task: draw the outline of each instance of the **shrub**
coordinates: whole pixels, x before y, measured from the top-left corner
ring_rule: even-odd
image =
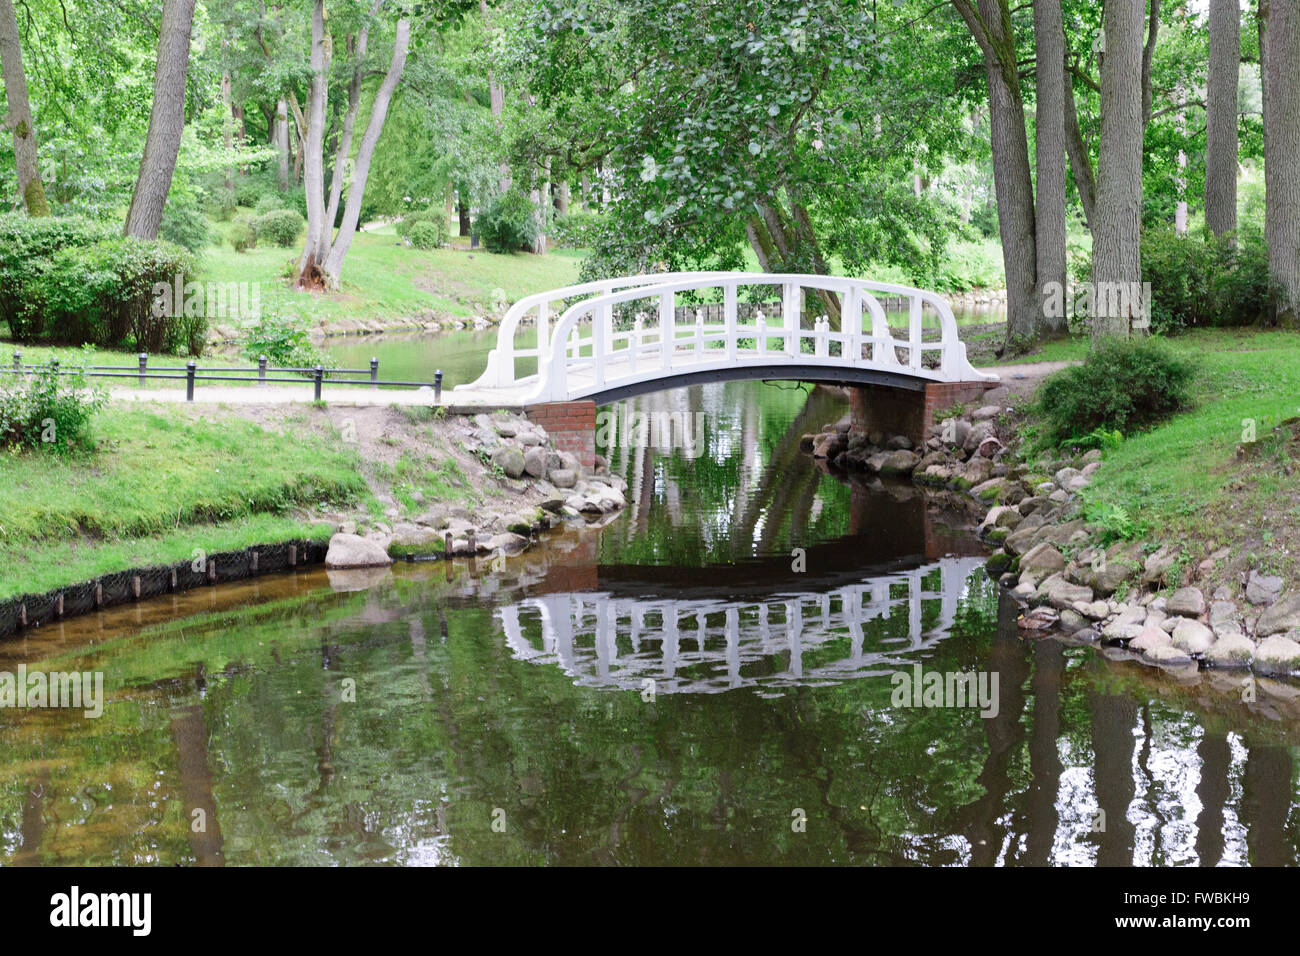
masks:
[[[210,240],[210,226],[198,200],[192,192],[183,192],[174,188],[168,198],[160,226],[159,237],[194,252],[200,251]]]
[[[228,231],[227,236],[232,246],[236,252],[242,253],[256,246],[256,234],[251,219],[238,219],[233,222]]]
[[[1127,340],[1117,338],[1097,344],[1082,365],[1068,368],[1049,376],[1041,385],[1035,400],[1035,412],[1041,423],[1040,437],[1048,444],[1097,445],[1113,439],[1113,431],[1128,433],[1154,425],[1187,404],[1195,368],[1158,339],[1146,338]]]
[[[271,192],[260,197],[254,207],[254,212],[260,216],[272,211],[287,208],[285,197],[281,193],[275,192]]]
[[[594,246],[597,240],[598,228],[603,218],[597,213],[576,211],[557,218],[552,225],[549,237],[562,246],[572,248],[588,248]]]
[[[253,225],[257,238],[267,240],[278,246],[285,247],[293,245],[301,233],[304,226],[304,220],[295,210],[285,209],[276,209],[255,218]]]
[[[49,264],[49,257],[61,249],[86,246],[111,236],[117,231],[115,227],[76,217],[29,217],[23,213],[0,215],[0,319],[8,323],[12,337],[18,341],[33,341],[43,333],[43,318],[35,288]]]
[[[1142,237],[1142,279],[1151,283],[1151,327],[1155,332],[1166,333],[1190,327],[1247,325],[1258,322],[1269,313],[1270,286],[1266,244],[1258,229],[1243,230],[1236,238],[1215,236],[1209,233],[1178,235],[1172,229],[1145,230]]]
[[[106,400],[102,390],[89,387],[83,370],[75,369],[58,374],[47,368],[28,376],[17,376],[0,382],[0,447],[67,451],[87,445],[89,421]]]
[[[288,314],[275,317],[264,314],[256,323],[244,331],[242,341],[243,354],[254,362],[262,355],[266,355],[272,366],[292,368],[309,368],[323,362],[323,356],[312,340],[310,334],[310,325],[304,317]]]
[[[278,192],[278,186],[272,177],[259,175],[255,176],[242,177],[237,180],[234,186],[234,199],[237,205],[250,208],[254,208],[264,196]]]
[[[474,224],[482,244],[489,252],[504,253],[531,250],[538,235],[538,225],[535,218],[535,208],[530,199],[518,189],[511,189],[495,199]]]
[[[398,222],[395,228],[397,235],[409,239],[417,225],[422,224],[430,226],[435,230],[436,244],[432,245],[417,246],[417,248],[433,248],[448,243],[450,235],[447,219],[443,210],[439,208],[408,212],[404,218]]]
[[[162,240],[149,241],[126,237],[107,240],[82,248],[66,248],[52,256],[36,290],[44,318],[44,335],[54,341],[76,344],[90,343],[109,348],[130,348],[156,353],[171,353],[201,345],[207,329],[204,316],[186,316],[183,308],[155,308],[157,283],[173,288],[179,275],[182,286],[193,270],[192,256],[180,247]]]
[[[413,248],[424,250],[437,248],[442,245],[444,236],[440,236],[437,226],[433,222],[422,221],[414,224],[411,229],[408,236],[410,244]]]

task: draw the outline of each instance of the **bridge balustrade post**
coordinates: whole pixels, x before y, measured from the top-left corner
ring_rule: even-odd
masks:
[[[909,301],[909,367],[918,371],[921,367],[922,317],[922,302],[919,296],[913,295]]]
[[[697,362],[704,362],[704,318],[702,309],[697,309],[695,315],[695,350]]]
[[[727,362],[734,363],[736,359],[737,341],[737,284],[728,282],[724,287],[723,320],[726,331]]]
[[[827,315],[822,315],[815,321],[814,330],[814,352],[817,357],[823,358],[828,357],[829,320]]]
[[[600,315],[593,317],[592,353],[594,381],[597,386],[603,385],[606,380],[606,359],[612,344],[612,306],[608,305],[601,306]]]
[[[785,283],[783,289],[783,337],[785,354],[793,356],[799,354],[799,346],[800,318],[802,302],[802,287],[795,283]]]
[[[756,342],[758,354],[761,356],[766,354],[766,323],[761,308],[756,315],[756,331],[757,335]]]
[[[638,367],[639,352],[642,344],[643,334],[644,313],[639,311],[635,315],[631,336],[629,364],[630,373],[636,374]]]
[[[844,297],[841,314],[842,356],[851,360],[852,364],[859,364],[862,359],[862,306],[859,289],[855,285],[850,285]]]
[[[675,348],[675,293],[669,291],[660,294],[659,307],[659,316],[661,351],[661,368],[667,370],[671,368],[673,355]]]
[[[549,308],[547,302],[543,302],[538,305],[538,316],[536,321],[537,333],[537,347],[539,355],[548,349],[549,341]],[[513,380],[515,370],[511,367],[511,377]]]

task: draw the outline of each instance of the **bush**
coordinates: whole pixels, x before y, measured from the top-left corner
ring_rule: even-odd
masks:
[[[233,222],[228,231],[227,236],[232,246],[236,252],[242,253],[255,246],[257,237],[252,219],[240,218]]]
[[[58,342],[95,345],[159,353],[200,350],[206,334],[206,317],[185,315],[184,307],[156,308],[155,286],[161,284],[174,289],[178,275],[182,286],[193,270],[193,259],[183,248],[162,240],[147,241],[128,237],[107,240],[82,248],[66,248],[53,255],[36,289],[43,318],[43,336]]]
[[[90,420],[106,400],[103,391],[89,387],[83,370],[73,370],[59,375],[49,369],[42,369],[29,376],[14,377],[0,383],[0,447],[42,449],[65,451],[86,446],[88,442],[88,427]]]
[[[24,213],[0,215],[0,319],[8,323],[12,337],[18,341],[33,341],[43,333],[43,319],[35,287],[49,265],[49,257],[61,249],[87,246],[110,237],[117,231],[115,227],[76,217],[29,217]]]
[[[296,242],[304,227],[304,220],[295,210],[285,209],[277,209],[257,217],[252,224],[258,239],[265,239],[281,247],[291,246]]]
[[[261,355],[266,355],[272,366],[292,368],[310,368],[323,362],[323,356],[310,337],[310,325],[304,317],[289,314],[273,317],[264,314],[255,324],[244,331],[242,342],[243,353],[249,359],[256,362]]]
[[[260,197],[254,207],[254,212],[260,216],[272,211],[287,208],[286,199],[283,194],[276,192],[271,192]]]
[[[1040,439],[1050,445],[1096,446],[1112,439],[1115,431],[1127,433],[1154,425],[1187,404],[1195,368],[1156,338],[1125,339],[1106,340],[1094,347],[1083,364],[1050,375],[1041,385],[1035,400],[1035,412],[1041,423]]]
[[[1142,279],[1151,283],[1151,326],[1153,331],[1167,333],[1191,327],[1248,325],[1259,321],[1269,314],[1270,288],[1266,244],[1258,229],[1241,231],[1235,245],[1230,237],[1216,237],[1209,233],[1180,235],[1169,229],[1145,230],[1142,237]]]
[[[240,177],[235,183],[233,197],[236,204],[243,207],[254,208],[264,196],[278,193],[278,185],[273,177],[264,175]]]
[[[431,222],[424,221],[413,224],[408,237],[410,244],[413,248],[424,250],[437,248],[442,245],[445,237],[440,235],[437,226]]]
[[[403,219],[399,221],[395,228],[397,236],[410,239],[413,230],[417,225],[424,224],[432,227],[435,231],[436,245],[417,246],[417,248],[433,248],[448,243],[450,236],[450,232],[445,212],[440,208],[434,209],[430,209],[408,212]]]
[[[208,222],[197,198],[191,193],[186,193],[173,189],[167,201],[160,226],[159,237],[194,252],[200,251],[210,240],[210,230]]]
[[[530,199],[518,189],[511,189],[495,199],[475,223],[475,228],[485,249],[491,252],[504,253],[531,250],[538,236],[538,225],[535,218],[535,208]]]
[[[598,229],[603,220],[599,214],[588,212],[571,212],[555,219],[550,231],[549,238],[554,240],[558,245],[570,248],[590,248],[597,243]]]

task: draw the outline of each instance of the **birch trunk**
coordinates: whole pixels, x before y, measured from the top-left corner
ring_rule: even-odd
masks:
[[[28,214],[34,216],[48,215],[50,211],[39,172],[37,138],[30,107],[15,10],[11,0],[0,0],[0,70],[2,70],[9,112],[4,122],[12,132],[18,187]]]

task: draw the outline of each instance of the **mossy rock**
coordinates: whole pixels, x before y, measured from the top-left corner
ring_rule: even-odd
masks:
[[[395,559],[402,559],[410,557],[418,557],[441,556],[445,553],[445,539],[437,539],[426,544],[420,545],[390,544],[388,551],[389,556]]]
[[[1009,570],[1013,557],[1004,551],[997,551],[992,554],[986,563],[985,569],[987,574],[991,577],[995,577]]]
[[[985,537],[988,541],[999,544],[1005,540],[1011,529],[996,526],[988,529],[985,533]]]

